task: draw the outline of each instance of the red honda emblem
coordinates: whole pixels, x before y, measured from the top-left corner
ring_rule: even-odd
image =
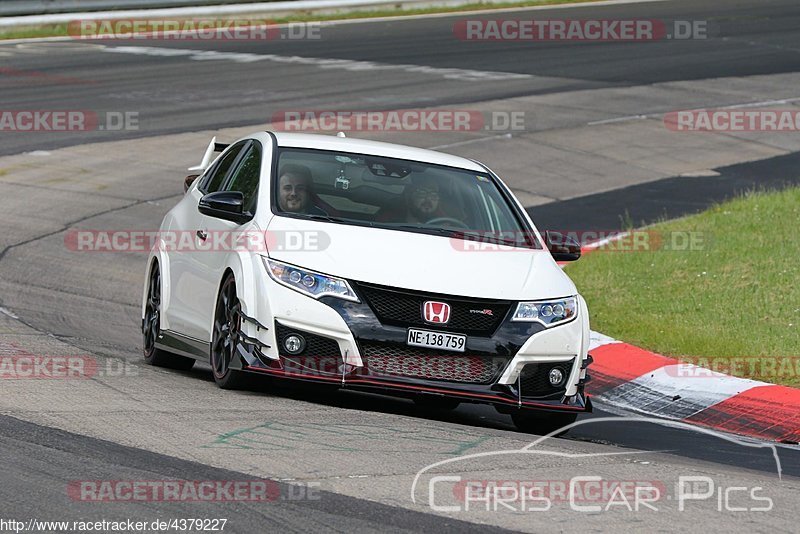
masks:
[[[449,321],[451,308],[448,304],[442,302],[430,301],[425,301],[423,308],[423,318],[427,323],[445,324]]]

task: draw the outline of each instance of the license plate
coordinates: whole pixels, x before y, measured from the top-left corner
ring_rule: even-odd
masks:
[[[412,346],[441,349],[458,352],[464,352],[466,343],[467,336],[459,334],[452,334],[415,329],[408,329],[407,345]]]

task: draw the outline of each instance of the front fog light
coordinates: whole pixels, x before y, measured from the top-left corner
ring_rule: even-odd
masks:
[[[303,337],[299,335],[293,334],[285,337],[283,344],[285,349],[288,353],[292,355],[296,355],[303,352],[304,348],[305,350],[306,343]]]
[[[556,324],[571,321],[577,314],[577,297],[568,297],[561,299],[555,299],[548,301],[524,302],[518,303],[517,308],[512,318],[513,321],[528,322],[538,322],[546,326],[551,326]]]
[[[561,385],[564,379],[564,373],[558,368],[553,368],[549,373],[549,381],[552,386],[556,387]]]

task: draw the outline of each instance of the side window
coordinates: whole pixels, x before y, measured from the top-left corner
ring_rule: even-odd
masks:
[[[215,166],[204,180],[200,187],[201,191],[207,194],[221,190],[225,178],[231,166],[246,143],[242,143],[231,148]]]
[[[226,191],[238,191],[243,193],[244,197],[244,212],[254,213],[255,206],[260,178],[260,173],[262,154],[259,142],[254,142],[242,158],[240,163],[231,176],[230,180],[225,188]]]

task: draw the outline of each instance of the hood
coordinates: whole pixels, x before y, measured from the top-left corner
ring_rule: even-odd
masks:
[[[268,225],[271,258],[322,273],[351,280],[406,289],[457,296],[507,300],[534,300],[562,297],[577,294],[575,286],[546,250],[515,249],[483,251],[465,250],[463,241],[440,236],[275,216]],[[306,243],[316,240],[319,246],[299,247],[300,236],[305,236]]]

